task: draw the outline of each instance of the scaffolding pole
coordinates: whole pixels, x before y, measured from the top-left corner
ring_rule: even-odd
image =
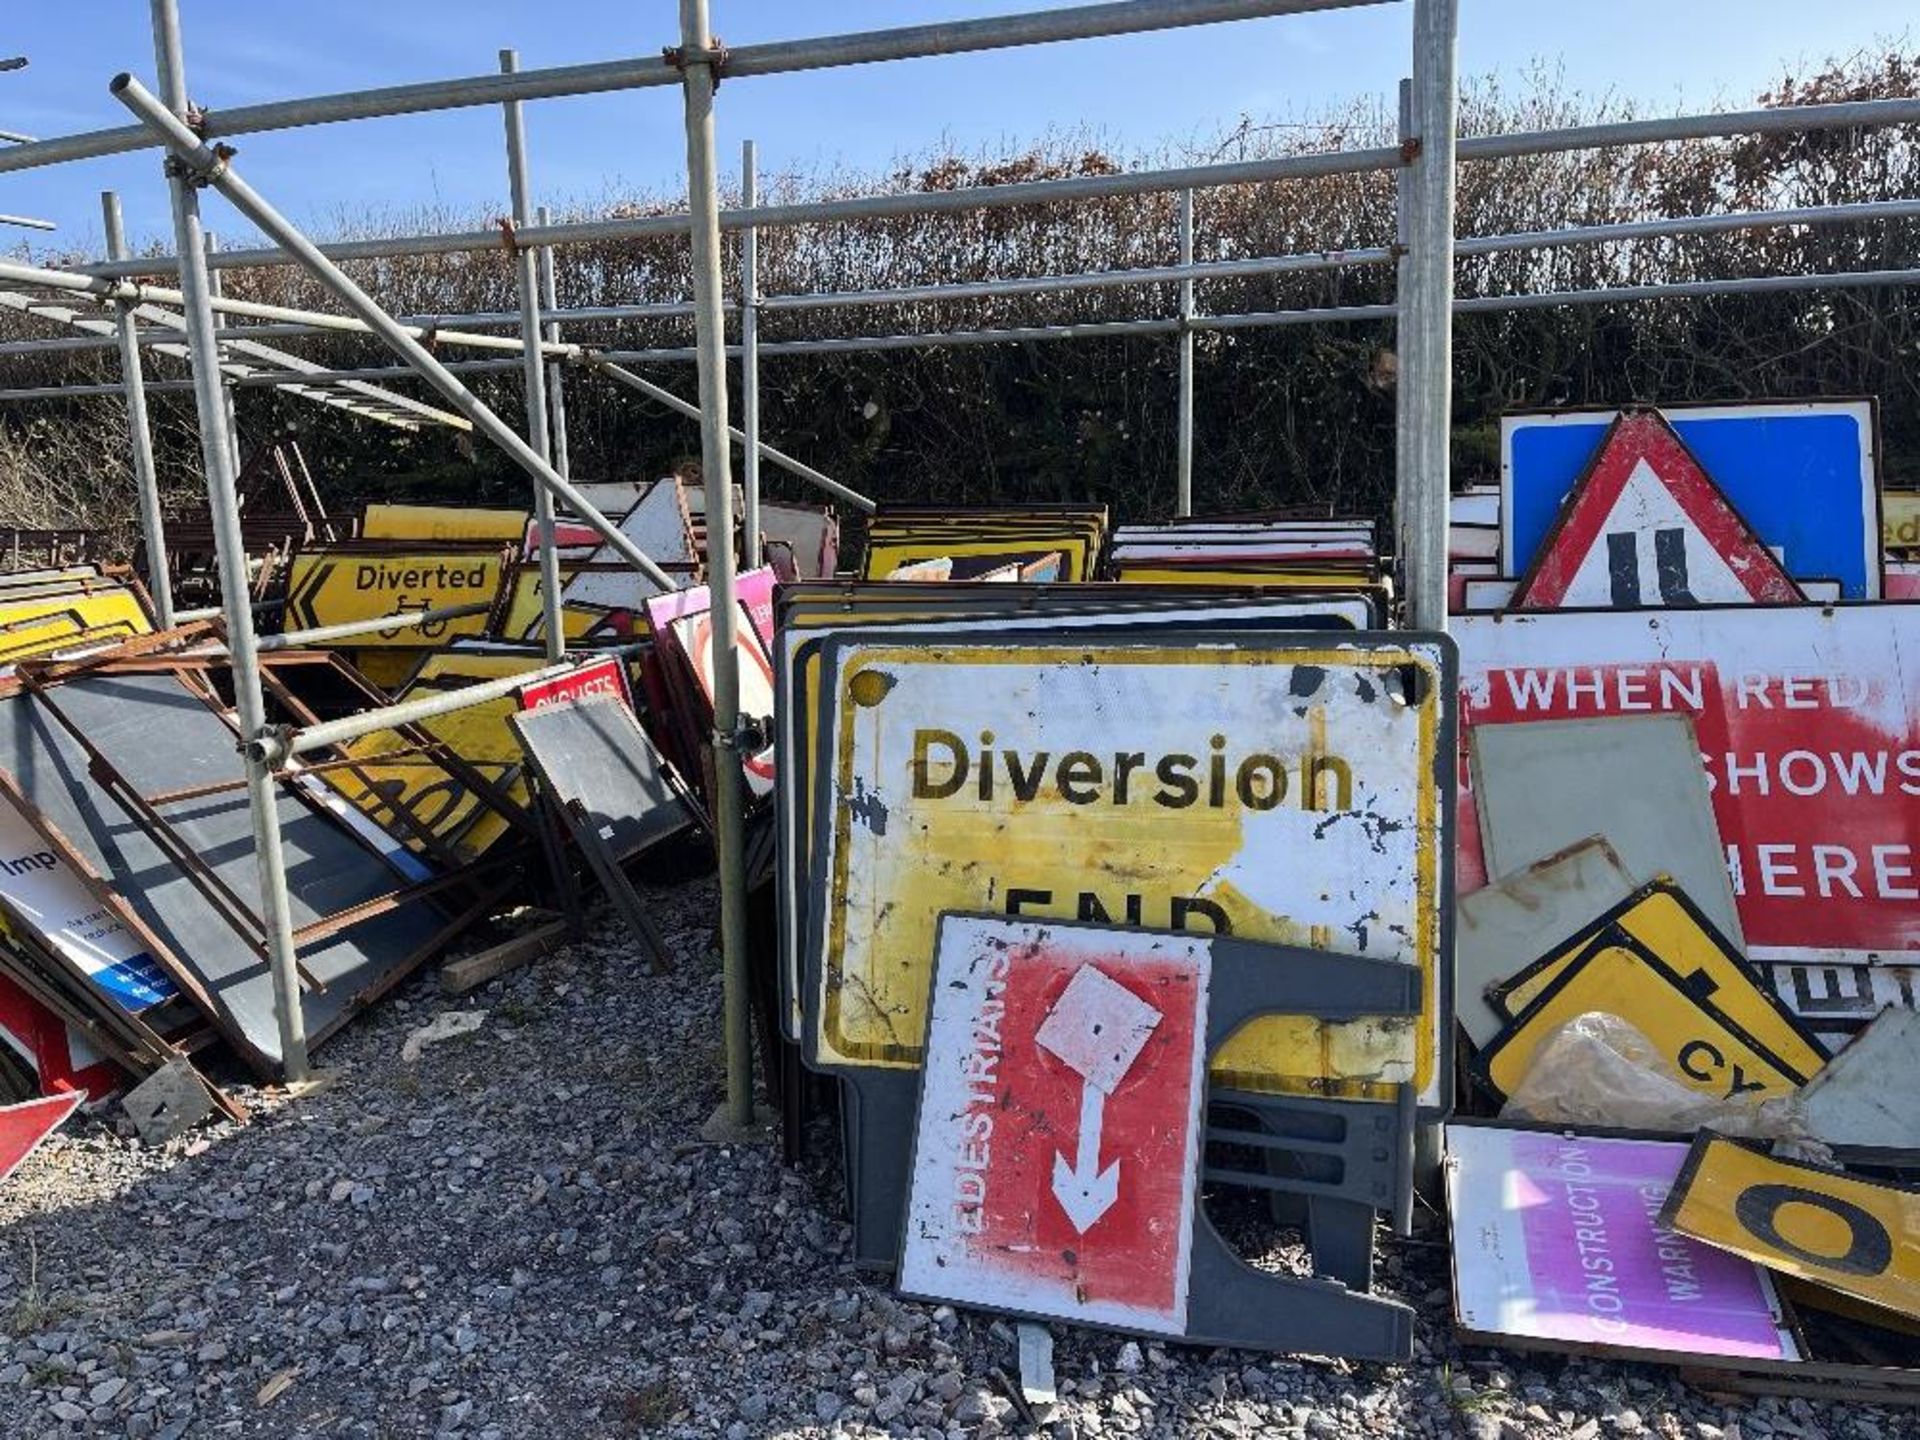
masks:
[[[716,1128],[740,1133],[753,1126],[754,1108],[748,978],[739,688],[732,483],[713,106],[719,52],[714,48],[707,0],[679,0],[680,44],[676,58],[682,74],[703,459],[714,700],[712,745],[722,953],[726,1102],[713,1121]]]
[[[177,251],[184,258],[180,274],[200,430],[239,724],[244,741],[264,731],[266,722],[250,596],[249,577],[220,369],[196,175],[178,164],[167,165]],[[282,1070],[288,1084],[299,1084],[310,1074],[296,947],[292,931],[278,808],[279,793],[269,763],[248,749],[243,759],[260,882],[262,919],[273,988]],[[176,0],[151,0],[157,72],[166,103],[146,97],[153,110],[184,131],[188,101]]]
[[[138,499],[142,536],[147,556],[147,579],[160,629],[169,630],[176,626],[163,512],[157,477],[141,356],[132,309],[126,303],[115,303],[114,312],[127,411],[131,461]],[[120,202],[116,192],[106,191],[100,196],[107,253],[113,259],[126,258],[128,251]]]
[[[552,462],[537,251],[512,239],[520,299],[523,385],[528,444],[542,462]],[[545,649],[549,662],[559,662],[565,649],[559,558],[555,537],[553,498],[548,488],[536,481],[533,486],[535,519],[540,542],[539,564]],[[510,99],[503,107],[511,212],[509,235],[532,222],[524,119],[521,102]],[[517,52],[505,48],[498,53],[502,72],[509,75],[519,69]]]
[[[1413,85],[1418,151],[1414,161],[1412,232],[1409,274],[1411,336],[1406,359],[1417,361],[1403,377],[1411,391],[1411,464],[1400,538],[1409,619],[1415,628],[1445,630],[1449,499],[1455,185],[1457,0],[1415,0]]]
[[[329,289],[371,333],[397,353],[468,421],[596,531],[625,560],[664,590],[676,589],[675,582],[623,532],[568,481],[562,478],[500,417],[464,387],[406,328],[400,325],[263,198],[233,172],[230,152],[209,149],[178,115],[162,106],[133,76],[122,73],[111,82],[110,92],[166,141],[187,173],[218,190],[241,214],[297,257],[311,275]],[[213,344],[208,323],[207,345]]]
[[[744,434],[742,531],[745,538],[747,564],[756,565],[760,562],[760,440],[758,343],[759,297],[757,227],[748,224],[741,234],[740,282],[741,423]],[[742,208],[750,213],[757,204],[757,161],[755,140],[747,139],[742,142]]]
[[[551,464],[561,476],[571,479],[570,450],[565,395],[564,367],[558,360],[549,360],[547,367],[547,386],[550,421]],[[558,317],[557,284],[553,246],[542,246],[537,253],[542,312],[545,318],[543,339],[551,345],[563,345],[562,326]],[[548,207],[542,206],[536,210],[536,223],[542,227],[549,223]]]
[[[219,356],[222,363],[219,368],[220,386],[236,477],[244,470],[244,461],[237,423],[237,409],[233,390],[229,383],[227,368],[229,352],[223,343]],[[208,230],[205,237],[205,246],[208,257],[208,290],[211,303],[217,312],[219,304],[224,298],[223,273],[212,265],[211,257],[219,253],[220,246],[217,234]]]
[[[1194,191],[1189,188],[1181,191],[1179,197],[1179,264],[1189,272],[1180,282],[1178,361],[1176,517],[1185,518],[1192,514],[1193,495],[1194,399],[1194,284],[1190,271],[1194,258]]]

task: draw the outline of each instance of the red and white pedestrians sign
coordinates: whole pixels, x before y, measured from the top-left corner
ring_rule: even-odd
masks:
[[[899,1287],[903,1294],[1010,1312],[1169,1335],[1186,1334],[1211,959],[1209,938],[950,914],[940,924]]]
[[[0,1181],[6,1180],[44,1140],[70,1116],[84,1097],[78,1092],[67,1092],[0,1108]]]
[[[1510,603],[1518,611],[1568,607],[1630,609],[1711,604],[1803,604],[1805,595],[1661,414],[1653,410],[1631,410],[1616,418],[1583,478],[1576,485]]]

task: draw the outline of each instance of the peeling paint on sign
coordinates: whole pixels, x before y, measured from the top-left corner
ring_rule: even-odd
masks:
[[[912,1066],[920,1060],[936,921],[942,910],[972,910],[1218,933],[1411,963],[1426,976],[1425,1018],[1325,1023],[1303,1017],[1266,1017],[1227,1043],[1216,1058],[1216,1081],[1251,1090],[1389,1098],[1388,1085],[1413,1079],[1424,1105],[1442,1104],[1443,906],[1447,808],[1441,791],[1450,649],[1442,638],[1409,635],[1384,644],[1247,634],[1229,644],[1090,639],[1080,644],[937,644],[849,638],[827,641],[823,694],[830,696],[814,816],[828,892],[808,916],[818,1002],[817,1064]],[[884,832],[870,823],[876,800],[887,807]]]

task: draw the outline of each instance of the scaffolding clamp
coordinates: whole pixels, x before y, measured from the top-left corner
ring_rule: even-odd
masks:
[[[662,48],[662,57],[669,66],[684,75],[689,65],[705,63],[711,69],[713,90],[718,91],[731,53],[723,40],[716,36],[710,36],[704,49],[690,51],[684,46],[667,46]]]

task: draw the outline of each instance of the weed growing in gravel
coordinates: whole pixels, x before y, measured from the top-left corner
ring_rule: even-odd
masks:
[[[671,1421],[683,1409],[683,1401],[670,1380],[653,1381],[625,1396],[620,1403],[620,1412],[624,1421],[635,1429],[635,1433],[646,1433]]]
[[[29,1237],[29,1265],[27,1281],[22,1293],[15,1301],[8,1319],[8,1331],[13,1338],[21,1338],[39,1331],[76,1312],[79,1308],[71,1299],[49,1296],[38,1284],[38,1256],[36,1243]]]

